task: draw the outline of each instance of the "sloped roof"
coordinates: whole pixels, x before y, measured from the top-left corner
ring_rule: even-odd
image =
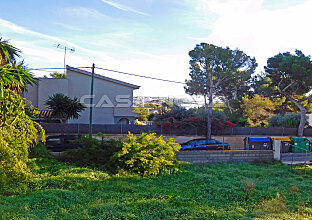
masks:
[[[94,77],[100,79],[114,83],[125,86],[135,89],[139,89],[141,87],[139,86],[125,82],[111,78],[102,75],[96,74],[94,74]],[[83,74],[91,77],[92,73],[84,70],[78,69],[80,68],[75,68],[67,65],[66,68],[68,70],[69,70]]]

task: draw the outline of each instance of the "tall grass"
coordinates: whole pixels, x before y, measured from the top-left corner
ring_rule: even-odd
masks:
[[[255,219],[312,219],[312,213],[311,193],[312,189],[312,166],[308,167],[308,174],[304,175],[299,167],[292,168],[281,164],[250,164],[242,163],[202,165],[194,165],[186,164],[181,167],[182,171],[173,175],[166,175],[155,177],[144,177],[133,175],[111,175],[95,169],[81,168],[50,160],[37,162],[37,166],[31,166],[37,177],[29,184],[29,190],[25,195],[9,196],[0,196],[0,219]]]

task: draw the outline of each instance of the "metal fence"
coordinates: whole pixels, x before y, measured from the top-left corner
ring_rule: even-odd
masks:
[[[113,134],[126,134],[129,132],[136,134],[143,132],[152,131],[156,132],[157,134],[172,135],[185,135],[202,136],[206,134],[206,129],[200,129],[195,127],[186,129],[171,129],[169,130],[159,126],[153,125],[139,125],[117,124],[94,124],[92,133],[96,134],[99,132]],[[220,131],[222,132],[213,131],[213,135],[233,135],[233,136],[237,135],[250,136],[254,135],[273,136],[297,136],[297,128],[271,128],[249,127],[236,127],[234,128],[227,128]],[[48,134],[58,133],[69,134],[80,134],[89,133],[89,124],[71,124],[49,123],[41,123],[41,124]],[[312,128],[306,128],[304,131],[304,136],[312,136]]]

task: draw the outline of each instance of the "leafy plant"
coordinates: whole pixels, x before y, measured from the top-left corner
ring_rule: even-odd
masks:
[[[127,140],[123,144],[122,148],[119,152],[115,153],[111,159],[111,163],[116,167],[115,169],[117,172],[128,171],[144,176],[157,175],[161,173],[171,172],[178,164],[175,156],[175,152],[179,151],[180,145],[169,138],[165,141],[163,137],[164,136],[156,137],[156,133],[142,132],[139,137],[137,137],[129,132]]]
[[[38,132],[44,142],[45,134],[43,128],[29,117],[26,113],[25,108],[29,103],[26,99],[22,98],[19,94],[7,89],[3,89],[0,98],[0,176],[1,192],[16,192],[23,188],[32,175],[26,164],[29,154],[29,147],[33,142],[33,140],[38,140]]]
[[[0,65],[0,87],[9,89],[18,93],[22,91],[26,91],[29,84],[30,85],[37,84],[37,79],[35,79],[33,75],[24,67],[22,62],[18,64],[14,62],[12,63],[7,64],[3,65]]]
[[[8,40],[5,40],[0,37],[0,64],[1,66],[7,64],[16,60],[16,57],[19,57],[21,52],[19,49],[11,45]]]
[[[243,98],[244,105],[243,103],[244,111],[245,115],[250,126],[254,127],[268,125],[268,123],[267,119],[268,119],[272,116],[275,109],[275,104],[268,97],[264,97],[257,95],[253,96],[255,97],[250,98],[247,96]]]
[[[301,115],[300,117],[300,113],[290,113],[284,115],[278,114],[273,116],[268,120],[269,124],[269,127],[277,127],[292,128],[296,128],[299,126]],[[308,125],[308,122],[306,122],[306,125]]]
[[[78,114],[86,108],[84,104],[80,103],[78,99],[76,98],[72,99],[69,97],[63,94],[59,93],[49,96],[49,97],[47,101],[45,103],[52,112],[52,117],[57,117],[64,118],[67,120],[71,118],[77,119],[81,116]]]
[[[49,75],[53,78],[67,79],[66,78],[66,73],[64,73],[54,72]]]
[[[63,160],[69,162],[74,163],[80,166],[87,166],[96,168],[109,170],[111,169],[110,158],[118,151],[122,148],[122,140],[116,140],[112,138],[108,139],[104,139],[105,135],[103,133],[102,137],[102,141],[95,138],[90,137],[86,135],[77,141],[78,143],[82,144],[82,148],[70,150],[64,152]]]

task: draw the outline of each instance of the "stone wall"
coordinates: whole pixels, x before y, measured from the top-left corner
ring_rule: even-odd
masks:
[[[220,163],[237,162],[250,162],[248,163],[257,162],[272,161],[274,160],[273,155],[273,151],[267,150],[248,150],[250,151],[244,150],[236,150],[222,151],[200,150],[195,150],[191,151],[182,151],[178,152],[176,156],[179,161],[181,161],[193,163],[200,163],[204,164],[209,163],[215,163],[222,162]]]

